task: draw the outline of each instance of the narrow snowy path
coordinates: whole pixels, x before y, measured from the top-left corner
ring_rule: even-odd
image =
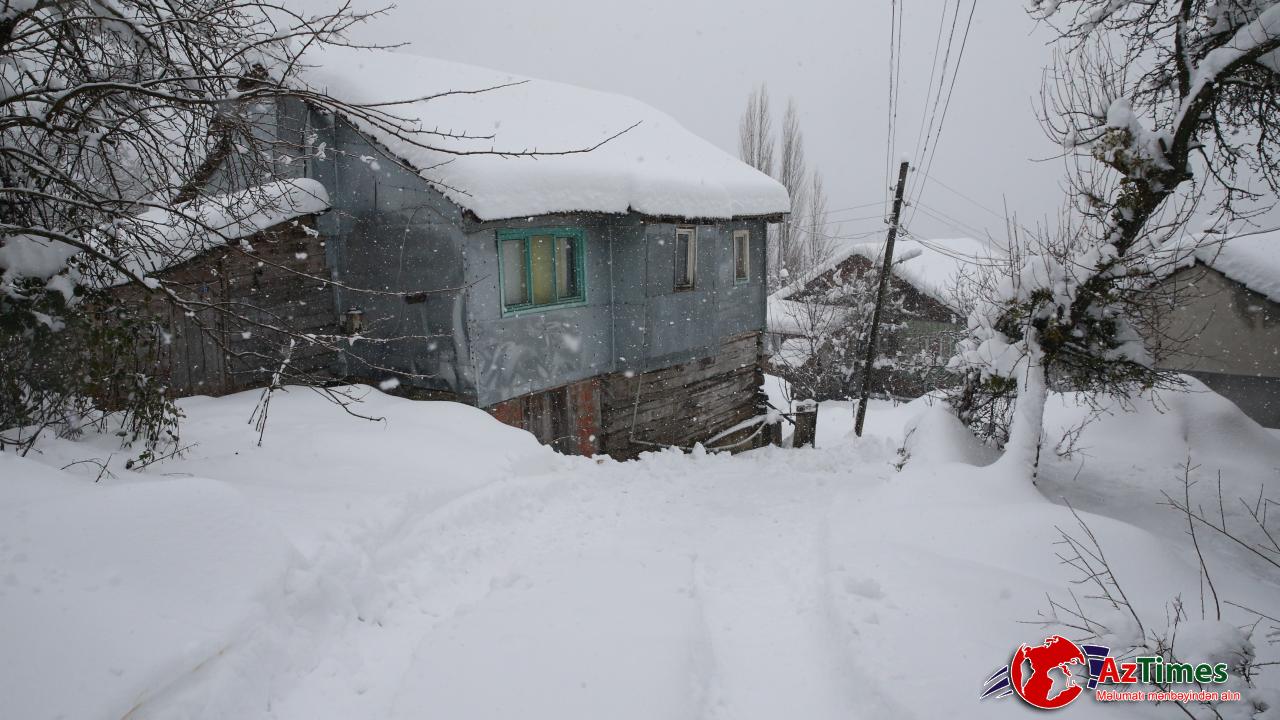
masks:
[[[931,445],[907,447],[908,467],[897,472],[903,408],[880,407],[872,418],[882,435],[848,438],[848,404],[826,406],[818,450],[765,449],[737,456],[660,453],[627,463],[560,456],[476,410],[449,403],[420,403],[371,394],[369,401],[386,422],[354,424],[308,395],[285,396],[271,442],[260,447],[245,420],[255,397],[190,399],[187,434],[198,449],[146,473],[98,482],[55,470],[93,451],[107,458],[117,441],[49,443],[41,460],[11,459],[23,478],[0,509],[0,553],[14,570],[0,580],[0,603],[23,620],[9,667],[64,666],[80,689],[55,695],[31,672],[0,684],[26,717],[231,720],[684,719],[694,720],[932,718],[942,711],[985,720],[1025,717],[1019,703],[976,700],[982,678],[1041,630],[1026,624],[1050,597],[1069,592],[1072,575],[1054,557],[1059,527],[1075,528],[1076,516],[1026,483],[979,466],[980,446],[945,412],[921,415]],[[1163,617],[1169,600],[1196,588],[1200,570],[1182,537],[1156,535],[1119,519],[1084,514],[1147,617]],[[1215,575],[1218,590],[1253,607],[1273,601],[1277,590],[1245,573]],[[1280,465],[1280,450],[1268,435],[1243,451],[1218,443],[1258,467]],[[1071,710],[1081,717],[1100,717],[1115,709],[1099,702]],[[1125,717],[1159,716],[1161,709],[1124,707]],[[64,529],[75,526],[95,539],[91,545]]]
[[[287,626],[262,629],[238,651],[243,669],[190,683],[206,692],[241,692],[245,673],[266,673],[239,713],[266,706],[266,717],[489,718],[531,717],[564,718],[857,718],[876,714],[853,700],[859,682],[829,611],[827,553],[828,512],[837,497],[883,481],[892,470],[878,447],[872,463],[831,453],[767,450],[751,459],[669,453],[629,464],[566,459],[557,467],[498,482],[432,507],[425,498],[405,497],[377,524],[334,528],[291,593]],[[160,717],[200,702],[179,690],[143,707],[138,717]]]
[[[410,664],[398,680],[390,716],[412,718],[446,707],[454,717],[771,718],[792,716],[818,719],[859,717],[851,700],[851,682],[827,614],[824,537],[831,494],[840,490],[826,478],[805,474],[745,479],[740,462],[731,458],[658,457],[641,463],[597,465],[543,498],[537,516],[521,518],[499,530],[519,539],[514,563],[506,547],[482,597],[442,616],[419,640]]]

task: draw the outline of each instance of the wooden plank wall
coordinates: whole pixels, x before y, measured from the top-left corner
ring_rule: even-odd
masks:
[[[714,356],[642,374],[614,373],[601,377],[601,450],[616,459],[633,457],[658,445],[690,446],[762,413],[763,359],[763,334],[754,332],[730,338]],[[750,443],[742,448],[758,446],[763,443]]]
[[[510,399],[486,408],[498,421],[530,431],[542,442],[563,452],[590,456],[601,452],[617,459],[626,459],[669,445],[689,447],[760,414],[763,407],[763,333],[755,332],[728,339],[716,355],[642,374],[611,373],[561,387]],[[736,446],[735,450],[761,446],[768,441],[763,432],[754,441]]]
[[[287,328],[294,333],[331,334],[340,331],[331,290],[323,280],[328,277],[323,239],[314,231],[314,218],[306,217],[280,224],[250,238],[250,254],[219,246],[160,274],[183,297],[210,303],[236,303],[236,312],[252,320],[246,323],[209,308],[189,317],[159,300],[149,299],[138,287],[126,286],[115,291],[125,303],[136,303],[166,322],[158,340],[159,375],[167,377],[171,396],[179,397],[198,394],[221,395],[265,385],[282,360],[289,339],[286,334],[259,327],[256,323]],[[292,372],[320,377],[330,376],[333,358],[325,349],[304,343],[295,347],[291,362]]]

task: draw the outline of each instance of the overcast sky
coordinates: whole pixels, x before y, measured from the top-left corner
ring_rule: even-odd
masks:
[[[679,119],[688,128],[736,155],[738,119],[752,85],[767,83],[779,116],[788,95],[798,102],[810,164],[823,170],[833,211],[884,198],[889,0],[790,0],[653,0],[621,2],[614,0],[464,0],[460,2],[408,2],[358,31],[355,40],[407,44],[407,51],[634,96]],[[1001,214],[1005,202],[1025,225],[1054,212],[1062,201],[1060,161],[1034,162],[1053,155],[1055,149],[1042,133],[1032,109],[1048,54],[1047,37],[1013,2],[979,2],[936,158],[917,213],[909,214],[911,231],[936,239],[987,231],[1002,239],[1005,223],[980,205]],[[898,154],[912,154],[922,117],[943,0],[908,0],[904,29]],[[882,227],[876,207],[834,212],[846,236]],[[315,10],[332,7],[332,0],[294,0]],[[928,216],[928,210],[955,219],[948,223]]]

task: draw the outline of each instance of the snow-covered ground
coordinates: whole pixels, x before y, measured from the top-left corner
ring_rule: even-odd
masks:
[[[767,448],[736,456],[662,451],[628,463],[560,456],[472,407],[397,399],[369,389],[362,412],[386,418],[376,423],[349,417],[312,392],[296,389],[274,398],[264,446],[247,420],[258,394],[184,400],[186,456],[128,472],[111,436],[45,442],[26,459],[0,452],[0,716],[19,718],[549,718],[842,718],[1025,717],[1028,710],[1011,699],[977,701],[981,683],[1020,643],[1042,641],[1043,629],[1022,623],[1046,608],[1045,593],[1065,599],[1075,575],[1056,560],[1058,530],[1076,526],[1064,500],[1080,508],[1138,607],[1163,622],[1167,603],[1180,592],[1193,620],[1200,620],[1198,567],[1175,513],[1156,505],[1161,487],[1182,492],[1178,470],[1189,443],[1204,478],[1221,470],[1228,490],[1253,491],[1280,466],[1280,441],[1207,392],[1166,399],[1163,415],[1143,406],[1090,424],[1068,458],[1048,453],[1039,489],[984,466],[995,458],[925,402],[873,405],[864,439],[852,438],[848,403],[823,404],[816,449]],[[1280,590],[1220,543],[1205,543],[1219,593],[1251,608],[1276,610]],[[1171,716],[1169,707],[1109,707],[1089,701],[1072,705],[1073,715]],[[1049,443],[1083,414],[1071,398],[1059,398],[1048,414]]]

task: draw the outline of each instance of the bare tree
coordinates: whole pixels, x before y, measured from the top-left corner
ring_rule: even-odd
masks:
[[[833,228],[829,219],[828,204],[823,177],[816,167],[811,173],[807,195],[807,206],[803,214],[803,225],[797,226],[798,233],[797,242],[800,248],[793,263],[802,274],[820,265],[831,257],[833,250],[833,237],[839,234],[838,228]]]
[[[772,176],[774,171],[775,143],[772,126],[772,114],[767,86],[763,84],[753,89],[748,97],[747,104],[739,123],[739,154],[742,161],[766,174]]]
[[[790,98],[785,109],[781,131],[780,158],[777,179],[786,188],[791,200],[791,212],[779,226],[776,252],[779,268],[794,273],[798,271],[804,255],[804,248],[800,241],[803,235],[802,228],[806,226],[807,199],[809,178],[806,163],[803,133],[800,126],[797,106],[794,99]]]
[[[870,368],[865,367],[865,348],[878,288],[881,257],[865,265],[833,264],[827,257],[773,296],[770,306],[769,330],[782,337],[771,362],[776,373],[788,381],[797,399],[846,399],[858,393],[863,373],[870,373],[875,392],[893,396],[914,395],[938,387],[948,376],[946,364],[952,336],[941,333],[926,337],[904,332],[912,321],[921,318],[920,309],[908,299],[909,291],[904,284],[892,285],[883,310],[878,354]],[[894,259],[895,267],[912,261],[918,253],[904,253]]]
[[[349,353],[349,337],[301,331],[286,318],[267,315],[239,302],[213,302],[155,272],[213,246],[253,256],[254,249],[237,241],[254,217],[290,212],[288,205],[303,199],[282,156],[302,157],[309,148],[290,145],[272,132],[274,113],[287,102],[358,120],[440,153],[530,156],[563,153],[495,150],[484,136],[421,129],[432,125],[395,114],[414,98],[387,98],[379,104],[356,105],[307,86],[298,76],[308,47],[346,43],[344,32],[372,15],[341,6],[332,13],[304,15],[267,0],[0,0],[0,429],[25,427],[18,442],[28,446],[45,427],[73,433],[91,414],[103,419],[116,410],[128,439],[142,439],[150,449],[175,434],[179,416],[147,355],[166,330],[158,315],[212,319],[200,327],[215,343],[221,336],[213,326],[225,323],[274,338],[274,357],[247,358],[260,366],[275,368],[274,384],[323,382],[287,361],[312,350]],[[431,139],[471,138],[485,143],[486,150],[436,148]],[[112,287],[129,285],[148,298],[144,303],[124,303]],[[304,278],[325,287],[341,283],[327,276]],[[456,94],[495,91],[499,88],[464,88]],[[0,447],[15,440],[0,436]]]

